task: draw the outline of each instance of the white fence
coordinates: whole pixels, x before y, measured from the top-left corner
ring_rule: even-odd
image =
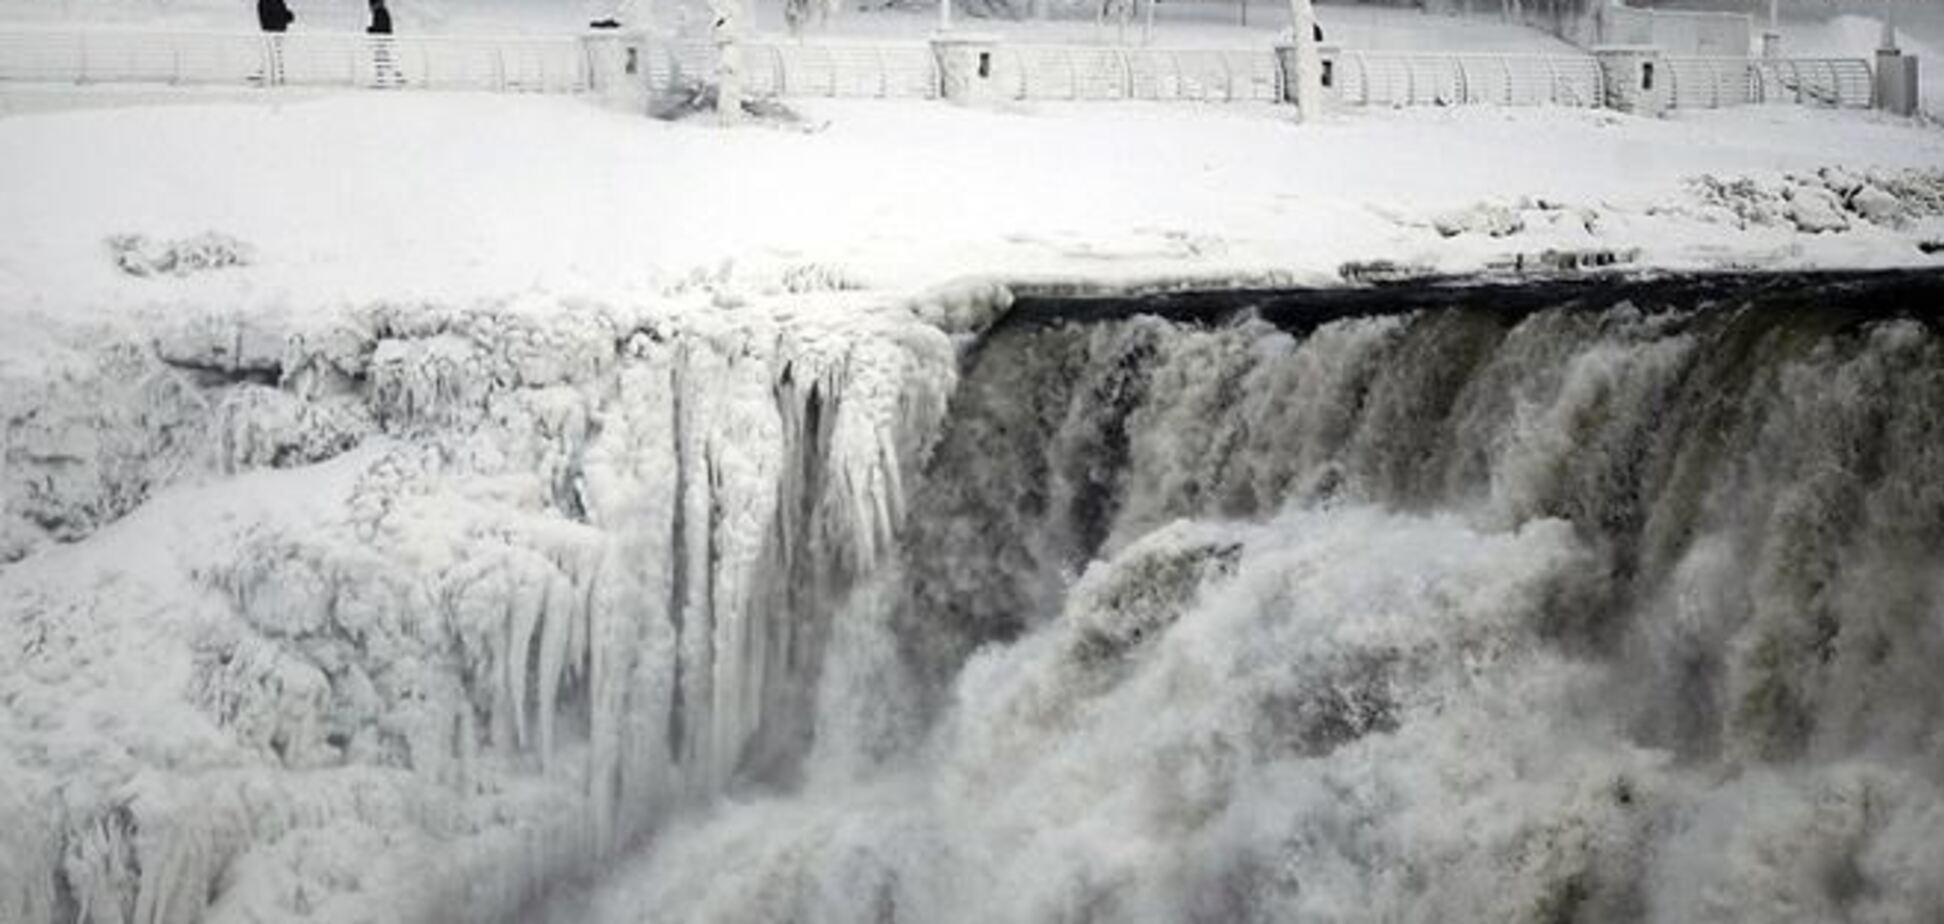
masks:
[[[997,98],[1019,100],[1128,100],[1277,101],[1283,97],[1282,74],[1273,50],[1169,49],[1031,44],[998,46],[993,53],[991,78]],[[811,42],[747,42],[742,53],[745,92],[760,96],[859,98],[935,98],[941,94],[941,77],[937,56],[929,43],[841,43]],[[690,79],[706,79],[713,74],[715,50],[702,44],[659,47],[650,54],[650,83],[662,89]]]
[[[939,96],[940,80],[937,58],[928,42],[753,42],[744,42],[741,53],[744,92],[755,97],[902,98],[930,99]],[[714,81],[717,51],[712,45],[696,43],[654,43],[649,47],[648,82],[657,93]]]
[[[1001,47],[994,53],[993,74],[1000,97],[1021,100],[1171,100],[1277,102],[1283,98],[1283,75],[1273,51],[1022,45]]]
[[[265,34],[16,29],[0,31],[0,81],[403,88],[578,93],[595,88],[590,46],[578,38],[477,38],[311,33]],[[1011,44],[994,47],[989,77],[997,97],[1023,100],[1168,100],[1277,102],[1285,98],[1284,72],[1274,51]],[[1595,107],[1606,104],[1602,71],[1594,56],[1329,51],[1330,91],[1343,104],[1381,106],[1490,104]],[[940,66],[928,42],[756,42],[744,44],[744,85],[753,96],[935,99],[941,93]],[[1861,59],[1752,59],[1740,57],[1680,56],[1663,59],[1668,104],[1674,108],[1710,108],[1766,102],[1862,108],[1874,101],[1870,65]],[[712,79],[716,52],[710,45],[654,45],[647,50],[647,78],[656,89]]]
[[[1672,108],[1712,108],[1772,102],[1783,102],[1827,107],[1866,108],[1873,104],[1873,79],[1869,63],[1861,59],[1848,59],[1675,57],[1664,59],[1669,83],[1667,101]]]
[[[579,93],[589,89],[589,64],[584,46],[577,38],[467,38],[419,36],[372,37],[359,34],[143,32],[95,29],[66,31],[21,30],[0,32],[0,80],[72,83],[158,83],[188,85],[268,85],[481,90],[511,92]]]
[[[1553,105],[1596,108],[1604,104],[1603,71],[1593,56],[1557,55],[1372,53],[1336,52],[1331,63],[1331,88],[1341,103],[1384,106],[1488,104],[1515,106]]]

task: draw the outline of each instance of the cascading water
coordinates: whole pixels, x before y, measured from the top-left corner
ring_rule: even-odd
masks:
[[[1368,292],[1279,299],[1220,323],[1196,300],[1026,302],[973,349],[892,565],[843,609],[845,668],[826,671],[812,762],[799,789],[686,818],[613,876],[586,908],[593,921],[645,921],[1936,920],[1944,908],[1944,596],[1944,348],[1935,278],[1644,283],[1630,290]]]
[[[280,333],[215,327],[108,354],[86,400],[46,405],[7,447],[15,512],[73,547],[42,552],[0,573],[0,921],[482,920],[639,921],[1936,920],[1944,906],[1944,612],[1944,341],[1936,314],[1944,279],[1918,274],[1023,300],[996,326],[958,340],[900,311],[654,315],[579,304],[387,309]],[[946,312],[973,329],[1004,293],[966,292]],[[148,497],[202,465],[215,484]]]

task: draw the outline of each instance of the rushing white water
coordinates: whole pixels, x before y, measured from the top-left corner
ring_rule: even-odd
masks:
[[[1636,305],[1596,296],[1473,298],[1458,306],[1176,323],[1147,315],[1056,321],[1028,312],[962,344],[904,314],[630,313],[585,304],[379,309],[279,333],[195,326],[154,349],[110,347],[98,372],[9,437],[18,514],[59,540],[0,572],[0,921],[1180,921],[1393,920],[1930,921],[1944,908],[1944,583],[1944,337],[1907,297],[1938,290],[1923,282],[1636,289]],[[952,314],[966,327],[1004,299],[968,293]]]
[[[978,348],[912,516],[899,573],[846,611],[852,673],[876,693],[825,699],[806,786],[689,816],[611,877],[587,908],[597,922],[717,921],[1934,920],[1944,908],[1944,683],[1931,667],[1944,645],[1944,342],[1927,323],[1863,311],[1831,289],[1769,303],[1561,309],[1520,316],[1475,308],[1339,321],[1299,335],[1257,321],[1207,328],[1143,319],[1003,328]],[[921,716],[860,715],[884,701],[919,705]],[[820,766],[825,737],[841,739],[842,763]]]

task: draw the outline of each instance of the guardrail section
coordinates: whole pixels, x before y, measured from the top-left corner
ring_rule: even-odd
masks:
[[[1340,102],[1355,105],[1396,106],[1488,104],[1512,106],[1551,105],[1590,108],[1604,105],[1603,73],[1593,56],[1546,55],[1389,53],[1338,51],[1331,64],[1332,89]]]
[[[375,37],[356,34],[138,32],[114,30],[0,31],[0,80],[69,83],[158,83],[188,85],[269,85],[478,90],[509,92],[579,93],[589,88],[588,62],[583,44],[574,37],[542,38]]]
[[[1776,102],[1836,108],[1869,108],[1873,102],[1873,79],[1869,63],[1861,59],[1821,58],[1766,58],[1672,57],[1664,59],[1669,79],[1668,102],[1672,108],[1701,109]]]

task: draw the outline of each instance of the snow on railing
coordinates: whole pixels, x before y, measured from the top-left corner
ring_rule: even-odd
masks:
[[[1671,57],[1664,60],[1669,81],[1668,102],[1671,108],[1711,108],[1775,102],[1842,108],[1868,108],[1873,102],[1873,76],[1868,62],[1861,59],[1817,58],[1763,58]]]
[[[187,85],[281,85],[579,93],[589,89],[589,69],[584,45],[576,38],[398,36],[380,37],[343,33],[287,33],[283,34],[33,29],[0,31],[0,80],[60,83],[153,83]]]
[[[1596,108],[1604,104],[1603,73],[1595,57],[1580,55],[1398,53],[1341,51],[1332,56],[1330,84],[1339,101],[1350,104],[1386,106],[1488,104],[1515,106],[1552,105]]]
[[[935,98],[939,95],[940,79],[936,55],[926,42],[766,41],[746,41],[742,47],[743,92],[756,97],[892,98]],[[657,92],[713,81],[717,51],[706,42],[651,43],[648,52],[648,81]]]
[[[15,28],[0,31],[0,81],[401,88],[577,93],[592,89],[589,47],[577,37],[368,36],[348,33],[229,33]],[[1062,45],[1009,44],[993,50],[991,79],[998,97],[1022,100],[1168,100],[1277,102],[1285,98],[1285,76],[1274,51]],[[1345,51],[1328,52],[1331,93],[1344,104],[1386,106],[1486,104],[1597,107],[1605,104],[1602,71],[1595,57],[1583,55],[1457,54]],[[933,47],[926,42],[756,41],[743,45],[745,89],[757,97],[936,98],[941,94],[940,65]],[[1857,108],[1872,105],[1873,85],[1869,63],[1859,59],[1751,59],[1735,57],[1666,57],[1669,106],[1676,108],[1712,108],[1768,101]],[[706,44],[652,44],[647,51],[648,80],[658,90],[713,78],[716,51]]]
[[[994,75],[1000,97],[1023,100],[1169,100],[1277,102],[1283,98],[1283,77],[1273,51],[1138,48],[1098,46],[1015,45],[1000,48],[994,55]]]
[[[1144,48],[1032,44],[999,46],[993,53],[992,76],[997,97],[1018,100],[1181,100],[1274,102],[1282,98],[1282,75],[1273,51]],[[757,42],[744,43],[743,72],[745,91],[757,96],[867,98],[937,98],[941,93],[939,62],[930,43]],[[712,72],[715,50],[705,45],[676,45],[657,49],[650,54],[650,80],[657,87],[668,87],[687,79],[706,79]]]

